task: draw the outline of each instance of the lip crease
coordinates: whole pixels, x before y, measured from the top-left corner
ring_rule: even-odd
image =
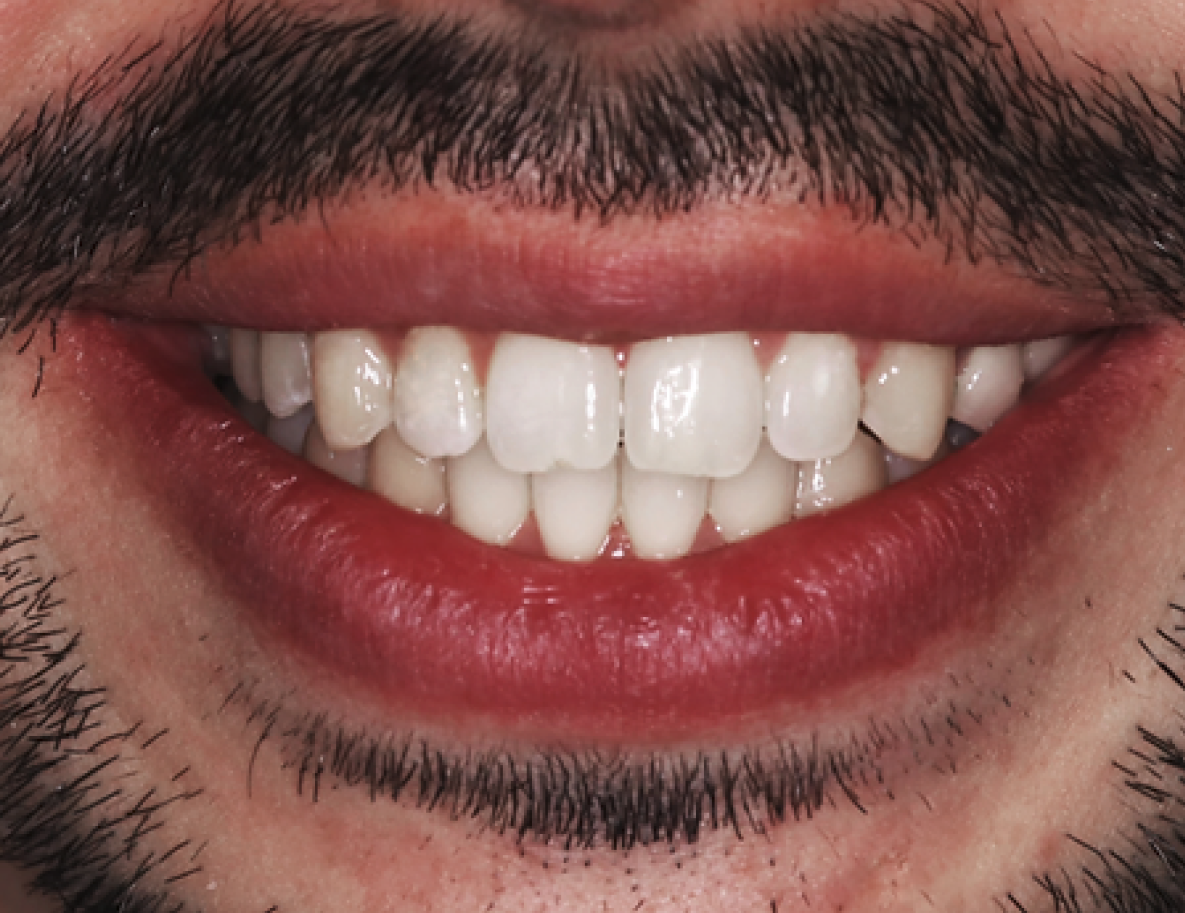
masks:
[[[570,217],[480,216],[433,196],[393,208],[378,206],[339,220],[288,222],[263,229],[264,242],[206,255],[166,294],[168,275],[118,291],[98,289],[100,308],[126,315],[278,330],[451,324],[479,331],[515,330],[572,339],[615,341],[730,329],[856,332],[862,336],[959,346],[1008,342],[1115,327],[1119,319],[1106,303],[1042,287],[995,264],[963,265],[877,225],[854,233],[849,213],[830,210],[805,215],[792,230],[768,208],[726,210],[655,223],[638,220],[619,228],[577,225]]]
[[[58,346],[92,417],[160,505],[217,569],[260,637],[365,690],[396,712],[502,720],[592,740],[621,738],[641,731],[670,739],[771,707],[809,706],[846,687],[910,668],[924,651],[956,638],[990,633],[1000,622],[996,594],[1059,523],[1072,522],[1075,504],[1113,472],[1120,443],[1164,395],[1151,380],[1171,363],[1169,344],[1154,326],[1104,334],[1029,396],[989,434],[920,475],[831,514],[797,521],[737,545],[671,562],[606,561],[584,566],[556,563],[481,544],[440,521],[410,514],[290,456],[250,429],[227,405],[200,370],[202,334],[194,327],[76,312],[61,323]]]

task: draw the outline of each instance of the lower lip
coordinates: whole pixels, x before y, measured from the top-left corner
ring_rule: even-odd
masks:
[[[64,321],[59,342],[87,400],[152,494],[216,566],[265,642],[283,646],[380,699],[391,711],[454,719],[468,715],[601,739],[643,731],[670,737],[779,706],[808,706],[853,685],[909,669],[927,651],[955,638],[990,631],[1000,621],[996,595],[1036,547],[1110,471],[1125,436],[1150,414],[1164,394],[1154,380],[1172,361],[1166,335],[1156,330],[1130,331],[1107,338],[1032,395],[990,434],[919,476],[830,515],[795,522],[744,543],[674,562],[605,561],[586,566],[554,563],[481,544],[437,520],[406,513],[279,450],[237,418],[202,374],[195,333],[81,314]]]

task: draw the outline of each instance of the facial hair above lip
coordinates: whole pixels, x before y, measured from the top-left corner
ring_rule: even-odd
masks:
[[[16,329],[67,303],[74,292],[156,271],[180,269],[205,251],[246,238],[259,221],[293,219],[369,185],[427,193],[434,186],[503,199],[515,206],[611,220],[642,214],[665,216],[692,210],[711,200],[764,199],[850,207],[855,220],[883,222],[974,261],[988,258],[1040,281],[1102,298],[1128,317],[1180,312],[1185,207],[1177,204],[1185,147],[1171,99],[1158,100],[1101,72],[1083,86],[1057,74],[1036,49],[1001,24],[966,8],[929,8],[925,24],[909,11],[869,18],[840,13],[802,20],[781,30],[752,27],[654,54],[653,64],[622,73],[585,55],[558,62],[539,37],[491,33],[447,16],[323,16],[270,2],[254,5],[223,3],[180,49],[127,54],[13,124],[0,147],[0,235],[0,311]]]

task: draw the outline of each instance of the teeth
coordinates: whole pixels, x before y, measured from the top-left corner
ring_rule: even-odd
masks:
[[[309,429],[304,448],[304,458],[312,464],[353,485],[361,487],[366,480],[368,450],[363,448],[341,451],[331,449],[317,423],[313,423]]]
[[[863,432],[859,432],[850,448],[842,455],[802,466],[799,478],[795,517],[805,517],[837,508],[878,491],[887,485],[887,471],[880,447],[875,440]]]
[[[709,480],[705,478],[646,471],[635,468],[629,460],[623,460],[621,474],[622,521],[630,539],[634,554],[642,558],[658,559],[679,557],[687,554],[694,543],[707,507]]]
[[[886,342],[864,387],[863,421],[887,447],[900,455],[919,460],[928,460],[936,451],[941,441],[954,396],[955,354],[954,349],[920,344]]]
[[[394,428],[386,428],[374,441],[370,462],[369,488],[399,506],[418,513],[440,515],[448,503],[444,461],[421,456],[406,445]]]
[[[449,459],[447,466],[448,492],[452,523],[468,534],[488,543],[503,545],[509,542],[528,517],[531,505],[529,476],[508,471],[495,461],[484,438],[464,456]]]
[[[281,418],[274,415],[269,417],[266,430],[267,436],[276,444],[293,455],[301,455],[308,431],[313,421],[314,413],[311,407],[307,406],[289,416]]]
[[[500,335],[495,346],[487,379],[488,418],[487,437],[491,450],[501,466],[516,472],[544,473],[556,467],[593,470],[607,466],[617,454],[620,432],[621,377],[612,347],[588,346],[540,337],[507,333]]]
[[[963,368],[959,372],[951,418],[982,433],[991,427],[1018,402],[1024,379],[1020,346],[1016,345],[974,347],[967,354]]]
[[[763,383],[747,333],[725,333],[712,335],[675,337],[639,343],[632,348],[626,370],[624,399],[625,443],[629,461],[636,469],[673,474],[724,478],[740,474],[751,463],[760,442],[764,418]]]
[[[230,345],[232,372],[235,383],[244,399],[257,404],[263,398],[260,347],[260,332],[235,328],[230,330]]]
[[[616,459],[597,470],[556,469],[532,476],[532,494],[536,519],[546,553],[552,558],[574,561],[586,561],[598,557],[611,527],[616,518],[619,497],[618,463]]]
[[[449,327],[425,327],[410,330],[404,342],[395,382],[394,421],[404,442],[425,457],[462,456],[475,445],[483,433],[483,407],[481,389],[468,344],[463,334]]]
[[[863,384],[857,344],[840,334],[787,334],[763,378],[750,335],[738,332],[667,338],[634,344],[628,351],[511,333],[473,343],[463,331],[441,326],[414,328],[403,337],[397,368],[377,333],[365,330],[281,333],[210,327],[205,367],[245,419],[282,448],[409,511],[445,518],[471,536],[492,544],[528,549],[538,543],[553,560],[592,561],[612,542],[641,559],[671,559],[717,542],[737,542],[799,518],[835,509],[921,472],[976,439],[1018,403],[1024,384],[1037,382],[1078,343],[1064,336],[1025,344],[954,349],[914,343],[885,342]],[[519,534],[533,511],[539,536]]]
[[[770,443],[779,454],[790,460],[813,460],[839,455],[849,447],[856,433],[861,411],[862,394],[855,347],[849,339],[839,335],[798,333],[789,335],[770,368],[766,383],[766,423]]]
[[[303,333],[270,333],[263,333],[261,338],[262,386],[262,397],[271,414],[282,419],[293,414],[312,400],[312,385],[308,336]]]
[[[347,450],[365,446],[392,421],[392,375],[389,362],[376,335],[364,330],[322,332],[316,335],[314,343],[314,368],[315,400],[318,423],[327,443],[335,449]]]
[[[1073,348],[1074,341],[1071,337],[1063,336],[1034,341],[1022,346],[1022,360],[1025,379],[1032,384],[1040,380]]]
[[[794,510],[798,475],[798,465],[780,457],[768,443],[763,442],[751,464],[741,475],[728,479],[715,479],[711,485],[709,512],[726,542],[739,541],[785,523],[791,519]]]

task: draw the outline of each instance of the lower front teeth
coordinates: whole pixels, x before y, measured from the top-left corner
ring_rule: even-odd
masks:
[[[1033,384],[1071,350],[1073,339],[964,350],[909,343],[860,343],[840,335],[793,333],[780,338],[734,333],[656,339],[623,349],[506,333],[489,343],[451,327],[423,327],[398,336],[360,329],[307,334],[212,329],[210,360],[215,370],[233,373],[243,408],[274,443],[351,484],[367,487],[403,509],[444,518],[481,541],[530,549],[532,541],[551,558],[586,562],[605,552],[666,559],[756,535],[789,521],[838,508],[915,474],[992,426],[1018,402],[1023,384]]]

